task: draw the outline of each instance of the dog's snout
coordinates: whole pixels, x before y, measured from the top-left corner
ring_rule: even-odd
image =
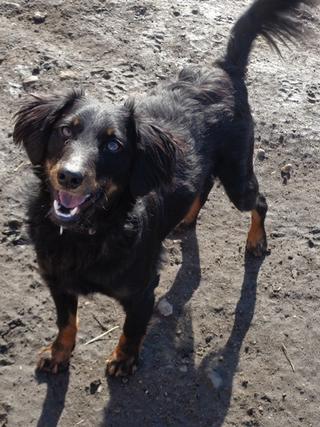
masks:
[[[63,168],[59,170],[58,175],[58,181],[60,185],[68,189],[75,189],[81,185],[84,179],[84,177],[82,173],[78,171],[72,171],[66,168]]]

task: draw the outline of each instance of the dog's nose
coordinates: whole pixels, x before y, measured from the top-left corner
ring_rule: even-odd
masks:
[[[58,175],[58,180],[59,184],[65,188],[70,189],[74,189],[80,186],[83,181],[84,177],[81,172],[76,171],[72,171],[65,168],[59,170]]]

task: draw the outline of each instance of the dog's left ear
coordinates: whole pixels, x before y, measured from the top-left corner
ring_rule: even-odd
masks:
[[[136,197],[143,196],[153,190],[161,188],[165,188],[171,184],[175,168],[176,160],[176,150],[177,146],[172,135],[154,123],[150,122],[146,119],[135,117],[134,108],[131,108],[129,131],[129,138],[133,138],[136,149],[135,152],[135,158],[130,179],[130,189],[133,196]]]
[[[31,95],[27,98],[15,116],[15,125],[13,135],[13,141],[19,144],[22,143],[32,164],[35,165],[41,165],[43,161],[50,132],[53,125],[65,111],[73,105],[76,100],[81,98],[85,94],[80,90],[71,90],[67,94],[55,95],[55,94],[43,96]]]

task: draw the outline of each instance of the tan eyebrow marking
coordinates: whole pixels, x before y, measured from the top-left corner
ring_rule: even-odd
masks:
[[[72,124],[75,126],[79,126],[80,124],[80,118],[79,117],[75,117],[72,121]]]
[[[107,135],[110,136],[114,135],[115,131],[115,129],[113,128],[107,128],[106,131]]]

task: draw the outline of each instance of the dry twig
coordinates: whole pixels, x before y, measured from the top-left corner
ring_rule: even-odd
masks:
[[[295,370],[294,366],[289,357],[288,354],[287,350],[284,344],[283,345],[282,343],[281,348],[286,358],[290,365],[293,372],[295,372]]]
[[[107,327],[105,327],[102,323],[97,317],[95,314],[92,314],[93,317],[102,329],[103,331],[107,331]]]
[[[109,333],[118,328],[120,327],[118,326],[116,326],[108,330],[94,338],[83,344],[86,345],[87,345],[92,343],[100,339]]]

